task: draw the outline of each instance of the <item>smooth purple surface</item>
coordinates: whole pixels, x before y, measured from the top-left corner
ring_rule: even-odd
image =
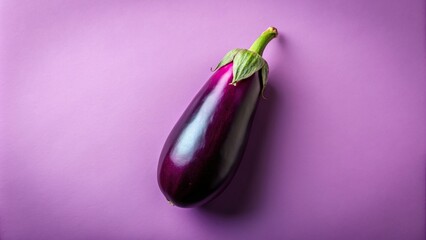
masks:
[[[220,239],[372,239],[419,240],[425,238],[425,169],[426,149],[425,2],[420,0],[353,0],[213,1],[206,3],[199,1],[38,1],[4,0],[0,2],[0,234],[1,240],[24,239]],[[215,65],[228,50],[238,47],[249,47],[256,37],[270,25],[277,27],[282,37],[271,42],[264,54],[270,65],[270,81],[266,93],[268,100],[260,102],[248,148],[237,176],[221,197],[207,207],[199,209],[181,209],[168,205],[157,186],[156,178],[157,162],[165,138],[187,105],[211,74],[209,68]]]
[[[203,205],[210,201],[223,191],[233,178],[240,164],[247,145],[251,129],[262,88],[262,82],[259,71],[234,85],[232,84],[234,63],[230,63],[216,70],[193,99],[171,131],[161,151],[158,168],[158,180],[159,186],[165,197],[172,204],[183,207],[191,207]]]

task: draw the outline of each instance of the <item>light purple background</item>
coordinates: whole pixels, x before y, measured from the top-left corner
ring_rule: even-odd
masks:
[[[425,237],[426,83],[425,68],[425,2],[420,0],[400,1],[379,0],[227,1],[106,1],[27,1],[5,0],[0,3],[0,145],[0,236],[1,240],[20,239],[225,239],[376,239],[419,240]],[[192,98],[211,74],[209,68],[215,65],[229,49],[249,46],[261,32],[271,25],[280,29],[280,38],[272,41],[264,54],[270,65],[270,82],[265,93],[268,99],[260,102],[248,148],[239,172],[223,195],[207,206],[199,209],[181,209],[168,205],[157,186],[156,177],[158,157],[167,135]]]

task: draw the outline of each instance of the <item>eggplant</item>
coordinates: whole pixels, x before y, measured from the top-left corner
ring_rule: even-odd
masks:
[[[160,189],[170,204],[181,207],[191,207],[203,205],[211,200],[222,192],[234,176],[241,161],[248,139],[259,98],[262,94],[267,82],[269,68],[267,62],[262,58],[262,54],[267,44],[279,34],[276,28],[271,27],[262,33],[249,49],[234,49],[227,53],[217,66],[213,74],[193,99],[168,136],[161,152],[158,167],[157,178]]]

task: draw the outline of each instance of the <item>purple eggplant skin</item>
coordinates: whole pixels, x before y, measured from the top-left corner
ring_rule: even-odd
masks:
[[[181,207],[192,207],[205,204],[223,191],[235,174],[243,156],[256,108],[262,89],[259,71],[243,81],[239,82],[237,86],[231,84],[233,77],[233,64],[232,62],[216,70],[191,102],[169,135],[162,150],[158,167],[158,182],[161,190],[171,204]]]

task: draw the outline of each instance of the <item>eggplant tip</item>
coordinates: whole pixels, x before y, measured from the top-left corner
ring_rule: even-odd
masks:
[[[168,200],[167,199],[168,203],[172,206],[176,206],[175,205],[172,201]]]
[[[278,36],[278,31],[276,27],[270,26],[268,29],[268,30],[273,32],[274,34],[275,32],[275,36]]]

